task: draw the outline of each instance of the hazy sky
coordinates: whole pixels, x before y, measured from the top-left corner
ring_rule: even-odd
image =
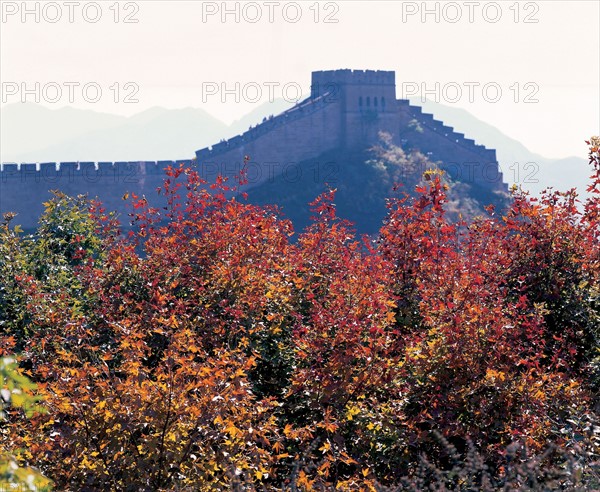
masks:
[[[186,1],[17,2],[2,0],[0,67],[3,105],[27,99],[55,108],[68,106],[129,115],[154,106],[203,108],[229,124],[271,97],[294,100],[299,90],[309,92],[311,71],[343,68],[396,70],[397,97],[405,97],[425,87],[431,100],[463,108],[525,144],[529,149],[549,157],[586,156],[585,138],[600,133],[600,1],[588,0],[424,2],[388,1],[214,2]]]

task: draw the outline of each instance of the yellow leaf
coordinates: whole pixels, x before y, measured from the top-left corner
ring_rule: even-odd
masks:
[[[230,434],[230,436],[234,438],[239,435],[241,435],[243,434],[241,430],[236,427],[232,422],[228,427],[226,427],[225,431]]]
[[[358,414],[360,413],[360,409],[356,406],[349,406],[348,408],[347,406],[347,410],[346,414],[347,420],[353,420],[353,417]]]
[[[331,446],[332,445],[328,442],[326,442],[318,449],[321,451],[324,453],[325,453],[330,450]]]

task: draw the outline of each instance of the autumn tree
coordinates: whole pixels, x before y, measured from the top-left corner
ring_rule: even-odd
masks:
[[[26,449],[18,456],[21,467],[34,464],[62,490],[376,490],[404,487],[445,487],[457,490],[594,485],[592,459],[599,451],[597,408],[599,384],[600,140],[590,141],[591,197],[580,205],[574,191],[545,193],[539,201],[517,190],[508,212],[493,210],[474,220],[455,220],[448,210],[448,184],[439,168],[425,172],[413,195],[389,199],[388,213],[377,238],[360,238],[336,212],[334,189],[323,193],[312,202],[313,220],[307,229],[297,232],[276,207],[258,207],[237,194],[246,181],[243,171],[237,184],[221,178],[209,185],[190,167],[169,168],[161,192],[167,206],[154,209],[146,198],[131,195],[127,230],[97,202],[58,193],[47,203],[37,233],[25,237],[7,216],[0,229],[0,325],[3,354],[18,352],[22,372],[34,381],[45,413],[7,415],[4,449]]]

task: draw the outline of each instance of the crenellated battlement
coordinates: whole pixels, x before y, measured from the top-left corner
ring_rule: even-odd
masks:
[[[80,180],[92,182],[97,182],[102,179],[110,181],[120,177],[139,178],[146,176],[165,176],[165,171],[169,166],[192,165],[193,159],[186,159],[174,161],[129,161],[107,162],[71,162],[17,163],[4,163],[0,165],[0,181],[23,182],[41,181]]]
[[[482,145],[476,144],[473,139],[466,138],[464,133],[456,132],[453,127],[446,125],[441,121],[435,119],[433,114],[424,113],[422,107],[410,104],[408,100],[397,100],[398,106],[401,110],[409,113],[412,117],[418,121],[421,126],[441,136],[451,142],[461,147],[470,152],[483,156],[488,160],[492,162],[496,162],[496,151],[492,149],[488,149]]]
[[[395,71],[369,70],[360,70],[342,69],[340,70],[318,71],[312,72],[312,77],[311,82],[313,86],[317,85],[323,87],[329,84],[338,84],[341,86],[355,85],[368,86],[372,85],[385,86],[395,86]]]
[[[91,199],[97,197],[103,202],[106,209],[125,215],[129,212],[122,197],[129,193],[134,193],[140,196],[146,196],[152,206],[164,206],[164,196],[157,196],[156,189],[162,186],[167,166],[192,165],[193,160],[179,160],[175,161],[132,161],[110,162],[82,162],[4,163],[0,168],[0,217],[6,212],[17,212],[15,222],[27,230],[33,229],[43,209],[43,203],[50,198],[52,190],[58,190],[73,196],[86,193]]]

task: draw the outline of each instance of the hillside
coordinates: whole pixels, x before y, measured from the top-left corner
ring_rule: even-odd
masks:
[[[401,163],[387,162],[383,159],[378,159],[375,152],[366,150],[359,154],[350,153],[341,148],[320,155],[318,158],[301,162],[263,184],[248,190],[248,202],[260,205],[277,204],[286,218],[291,220],[297,232],[302,231],[310,222],[311,213],[309,204],[321,193],[330,188],[336,189],[335,202],[338,216],[351,221],[358,232],[372,235],[377,234],[387,213],[386,198],[401,197],[406,193],[414,194],[415,188],[421,181],[422,171],[436,164],[421,161],[417,168],[407,170]],[[466,219],[485,214],[484,207],[491,204],[502,210],[508,203],[506,197],[478,187],[472,183],[450,182],[446,176],[446,181],[450,186],[448,193],[449,202],[446,207],[452,218],[457,218],[459,213]],[[394,189],[394,184],[402,184],[398,189]]]

